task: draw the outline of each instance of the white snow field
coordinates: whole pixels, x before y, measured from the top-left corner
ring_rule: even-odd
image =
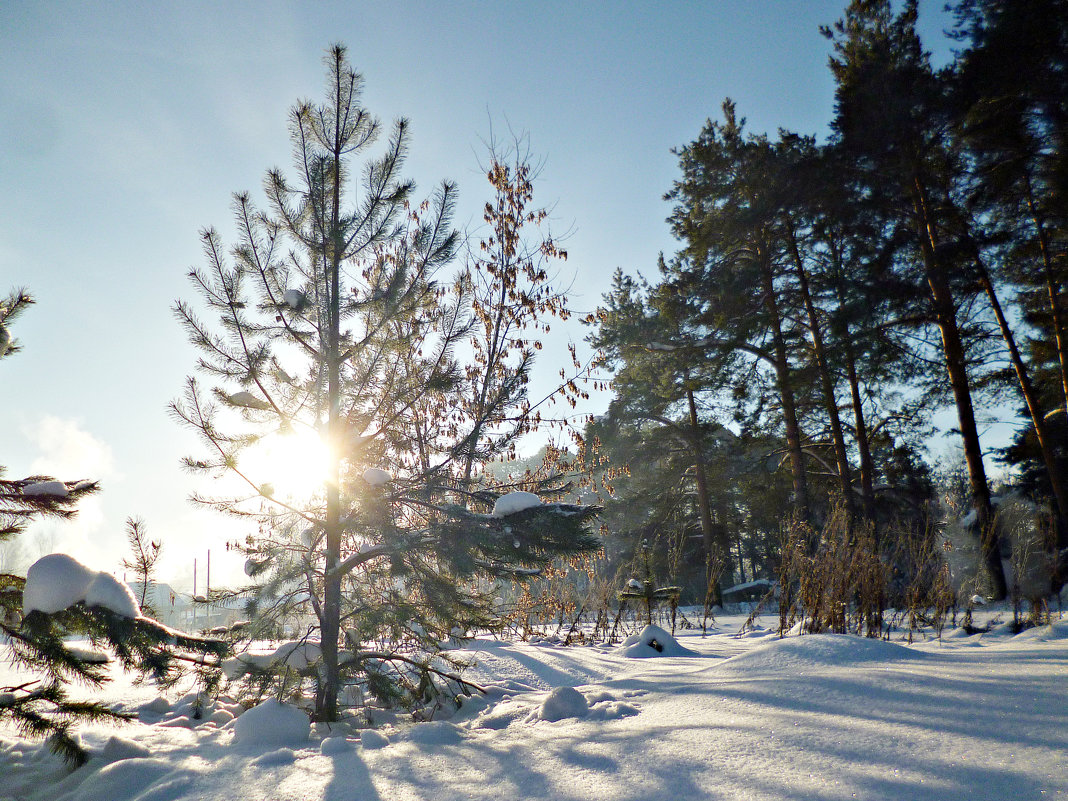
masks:
[[[273,701],[251,713],[226,699],[207,707],[201,720],[190,719],[193,698],[160,698],[151,686],[121,675],[104,691],[117,707],[139,713],[140,721],[123,727],[86,726],[80,736],[93,755],[86,766],[70,773],[42,746],[0,729],[0,797],[46,801],[241,801],[311,799],[377,801],[473,799],[510,799],[680,801],[687,799],[891,799],[895,801],[990,801],[1068,798],[1068,620],[1012,636],[1005,627],[970,637],[960,630],[914,645],[838,635],[806,635],[780,639],[767,629],[733,637],[743,618],[727,617],[710,636],[679,631],[676,644],[658,641],[666,653],[688,648],[692,655],[628,658],[625,646],[571,646],[476,639],[465,650],[478,663],[466,674],[489,689],[448,720],[404,724],[400,718],[374,728],[307,726],[294,710]],[[0,670],[0,687],[25,680],[6,664]]]

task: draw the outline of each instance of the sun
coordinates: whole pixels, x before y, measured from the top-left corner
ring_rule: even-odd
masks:
[[[277,433],[266,436],[241,456],[242,469],[248,477],[262,486],[269,485],[269,493],[281,499],[306,499],[321,489],[327,477],[329,460],[329,448],[316,432],[304,429],[283,434]]]

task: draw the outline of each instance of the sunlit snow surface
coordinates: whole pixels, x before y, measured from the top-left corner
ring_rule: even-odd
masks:
[[[372,730],[343,726],[286,729],[269,743],[234,742],[241,709],[229,700],[202,706],[197,720],[195,697],[159,699],[153,689],[121,676],[104,691],[119,707],[139,714],[141,721],[121,728],[86,727],[81,737],[94,756],[86,766],[70,774],[40,746],[18,739],[10,729],[0,729],[0,797],[54,801],[89,799],[157,801],[304,799],[563,799],[670,801],[678,799],[931,799],[968,801],[1068,797],[1068,621],[1011,636],[1004,627],[982,636],[947,629],[944,638],[911,645],[830,634],[779,639],[765,628],[736,639],[743,617],[721,617],[713,635],[676,631],[676,640],[696,655],[627,659],[622,646],[562,646],[552,642],[510,643],[479,637],[465,647],[477,664],[466,675],[488,688],[449,719],[414,724],[397,721]],[[0,686],[23,680],[7,665],[0,670]],[[262,726],[280,728],[277,709],[265,712]]]

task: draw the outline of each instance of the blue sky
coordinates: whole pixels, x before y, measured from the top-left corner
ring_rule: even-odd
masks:
[[[297,98],[319,99],[324,78],[321,57],[328,44],[343,42],[366,81],[364,104],[385,121],[406,115],[413,125],[408,173],[426,193],[444,177],[460,183],[459,225],[477,224],[486,195],[477,160],[490,130],[528,132],[533,152],[545,161],[535,198],[554,207],[554,228],[572,230],[564,279],[573,280],[572,308],[594,309],[615,268],[654,275],[657,254],[674,250],[662,198],[678,172],[671,148],[690,142],[730,95],[755,132],[787,128],[823,137],[833,109],[833,85],[826,64],[829,47],[817,27],[836,20],[844,3],[827,0],[721,0],[645,3],[504,2],[312,3],[61,3],[14,0],[0,4],[0,289],[27,286],[40,301],[14,327],[25,351],[2,364],[0,460],[13,476],[41,470],[66,478],[99,477],[105,490],[85,507],[79,523],[40,525],[24,545],[67,550],[98,569],[118,569],[125,517],[139,514],[166,549],[161,577],[187,587],[194,556],[212,548],[215,575],[233,576],[237,560],[222,553],[223,540],[234,533],[216,516],[192,509],[185,499],[192,486],[177,461],[197,447],[165,412],[197,358],[169,311],[176,297],[192,297],[184,276],[200,259],[198,229],[211,225],[229,239],[231,193],[257,190],[268,167],[289,165],[286,112]],[[579,341],[586,334],[576,321],[543,354],[542,370],[550,376],[565,362],[564,336]],[[921,3],[929,45],[941,50],[941,0]]]

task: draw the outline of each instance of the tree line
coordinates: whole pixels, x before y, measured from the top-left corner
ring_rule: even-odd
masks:
[[[776,560],[777,509],[816,526],[840,503],[853,525],[869,527],[881,548],[900,536],[929,536],[933,479],[921,456],[932,410],[947,404],[955,410],[974,522],[992,598],[1005,598],[1007,587],[976,408],[991,397],[1019,402],[1028,425],[1001,457],[1018,468],[1020,488],[1051,509],[1057,553],[1068,553],[1065,407],[1068,400],[1068,354],[1063,293],[1068,191],[1068,5],[1058,0],[962,0],[951,5],[958,48],[948,65],[934,68],[917,31],[918,4],[857,0],[823,33],[833,45],[830,66],[836,86],[831,136],[825,141],[781,129],[773,136],[749,132],[733,100],[724,101],[721,119],[709,121],[694,141],[677,150],[681,174],[665,197],[674,204],[669,223],[680,244],[652,281],[618,271],[601,307],[589,319],[592,341],[615,374],[615,395],[608,413],[588,428],[619,472],[629,453],[654,448],[657,456],[613,479],[627,488],[618,501],[621,527],[679,531],[682,539],[700,540],[705,562],[766,572]]]

